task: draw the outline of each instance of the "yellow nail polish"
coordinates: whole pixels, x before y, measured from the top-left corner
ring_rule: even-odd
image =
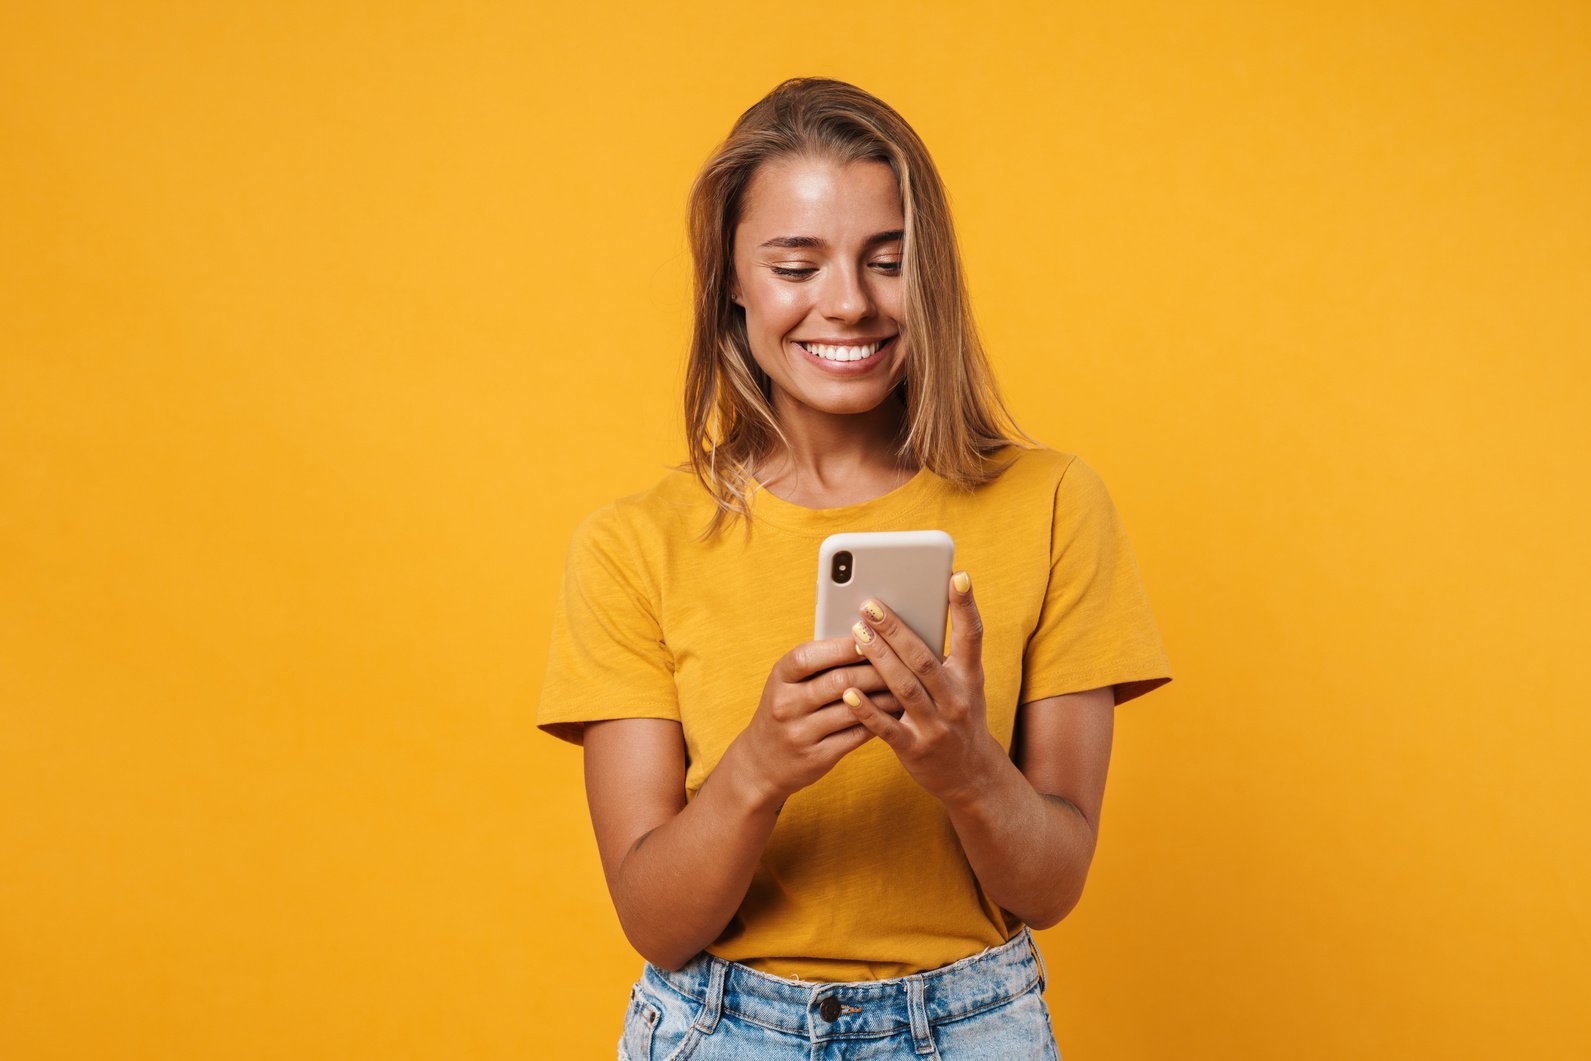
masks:
[[[859,621],[853,626],[853,633],[859,641],[865,644],[871,644],[874,639],[874,633],[863,623]]]
[[[842,698],[846,704],[853,708],[859,707],[861,703],[860,697],[855,690],[848,689],[842,694]]]
[[[857,654],[857,655],[861,656],[865,655],[864,650],[860,644],[853,642],[853,646]]]
[[[876,602],[869,600],[862,605],[862,610],[869,618],[875,622],[881,622],[885,616],[882,609]]]
[[[963,571],[956,573],[953,577],[953,584],[959,593],[967,593],[970,588],[970,577],[967,572]]]

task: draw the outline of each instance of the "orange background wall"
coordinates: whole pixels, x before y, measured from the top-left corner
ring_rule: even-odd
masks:
[[[1126,518],[1179,677],[1120,713],[1101,844],[1083,905],[1042,939],[1065,1058],[1591,1057],[1591,716],[1586,697],[1591,356],[1591,9],[1582,3],[744,4],[12,3],[0,8],[0,1057],[23,1059],[611,1058],[636,957],[617,930],[585,817],[578,753],[532,729],[550,608],[569,530],[593,506],[649,484],[676,457],[688,290],[682,202],[693,171],[741,110],[785,75],[820,73],[853,80],[895,104],[928,140],[951,188],[977,308],[999,373],[1027,430],[1100,469]]]

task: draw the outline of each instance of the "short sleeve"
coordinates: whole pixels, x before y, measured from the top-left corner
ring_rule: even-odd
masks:
[[[1056,488],[1051,533],[1049,578],[1037,625],[1026,646],[1020,703],[1071,693],[1113,685],[1118,705],[1171,681],[1170,668],[1133,552],[1113,501],[1097,472],[1075,456],[1064,469]]]
[[[582,743],[584,722],[628,717],[680,718],[671,653],[664,640],[651,584],[635,539],[617,507],[610,505],[585,518],[572,537],[553,617],[545,678],[536,714],[538,728],[574,744]]]

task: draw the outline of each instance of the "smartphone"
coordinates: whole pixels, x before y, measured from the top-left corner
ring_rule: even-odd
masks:
[[[890,532],[854,532],[831,535],[822,542],[819,556],[815,640],[850,635],[852,626],[861,618],[859,609],[864,599],[877,599],[895,612],[937,655],[943,658],[948,614],[948,586],[955,554],[952,537],[940,529]]]

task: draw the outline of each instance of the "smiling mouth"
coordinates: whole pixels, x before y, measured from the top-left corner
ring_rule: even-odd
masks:
[[[865,360],[891,344],[899,336],[892,336],[884,340],[862,344],[833,345],[798,341],[797,345],[813,355],[829,361],[844,362]]]

